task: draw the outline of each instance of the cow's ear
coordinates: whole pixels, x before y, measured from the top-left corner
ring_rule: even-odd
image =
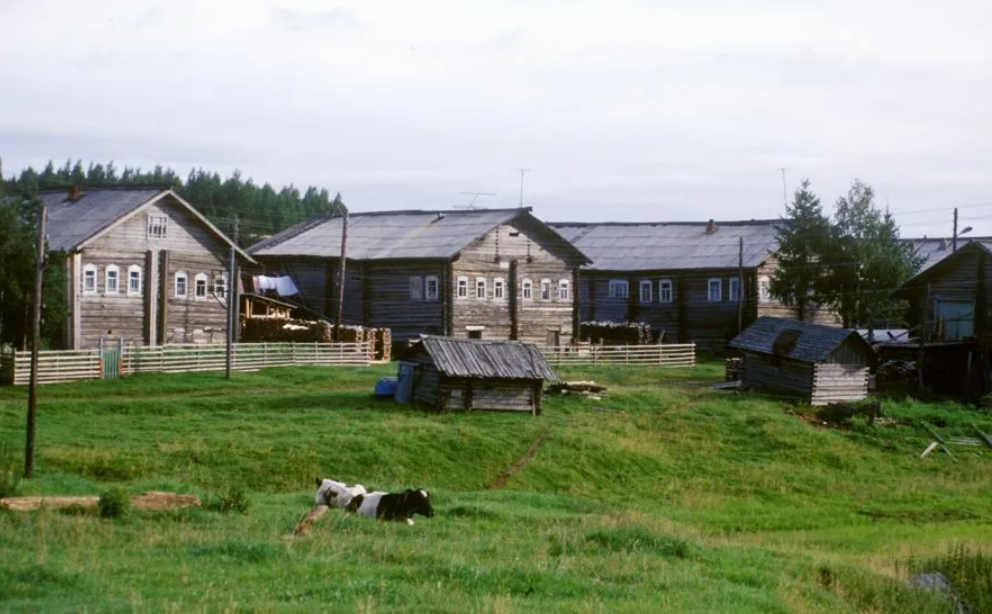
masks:
[[[319,487],[322,485],[322,480],[318,477],[319,478],[315,478],[316,486]]]

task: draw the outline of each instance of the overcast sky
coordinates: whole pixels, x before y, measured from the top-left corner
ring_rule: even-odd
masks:
[[[524,199],[540,218],[554,220],[661,220],[769,218],[782,213],[782,166],[790,192],[806,176],[829,206],[856,176],[871,184],[896,213],[939,209],[900,217],[904,236],[950,233],[950,206],[989,203],[962,210],[962,224],[992,235],[992,4],[989,0],[761,1],[626,1],[263,1],[0,0],[0,150],[6,174],[70,157],[141,166],[168,165],[184,175],[194,166],[227,173],[236,168],[258,181],[318,185],[341,193],[352,210],[452,207],[470,202],[461,192],[497,192],[477,202],[489,207],[517,205],[521,167],[527,168]]]

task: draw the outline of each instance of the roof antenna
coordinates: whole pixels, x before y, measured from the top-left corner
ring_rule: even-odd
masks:
[[[468,191],[464,192],[460,192],[460,194],[465,195],[472,195],[473,197],[468,205],[455,206],[456,209],[466,209],[471,210],[476,209],[475,203],[479,196],[495,196],[497,193],[487,192],[473,192]],[[480,208],[485,208],[483,207],[477,207]]]
[[[531,170],[530,169],[522,168],[517,169],[520,173],[520,192],[519,207],[523,208],[524,199],[523,197],[524,175]]]

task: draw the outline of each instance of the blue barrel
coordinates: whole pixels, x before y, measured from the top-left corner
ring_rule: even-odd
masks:
[[[374,395],[378,398],[390,398],[395,395],[397,386],[397,378],[393,377],[383,377],[378,380],[374,389]]]

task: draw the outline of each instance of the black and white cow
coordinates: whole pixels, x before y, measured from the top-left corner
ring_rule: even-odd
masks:
[[[424,489],[409,489],[404,492],[398,493],[375,492],[354,496],[345,508],[347,511],[382,520],[391,520],[406,521],[409,525],[413,524],[412,516],[418,514],[431,518],[435,513],[430,500],[430,494]]]
[[[316,484],[318,489],[315,495],[315,505],[326,505],[330,507],[335,507],[342,508],[348,505],[352,501],[355,496],[367,494],[365,487],[359,484],[350,487],[344,483],[329,479],[322,480],[317,477]]]

